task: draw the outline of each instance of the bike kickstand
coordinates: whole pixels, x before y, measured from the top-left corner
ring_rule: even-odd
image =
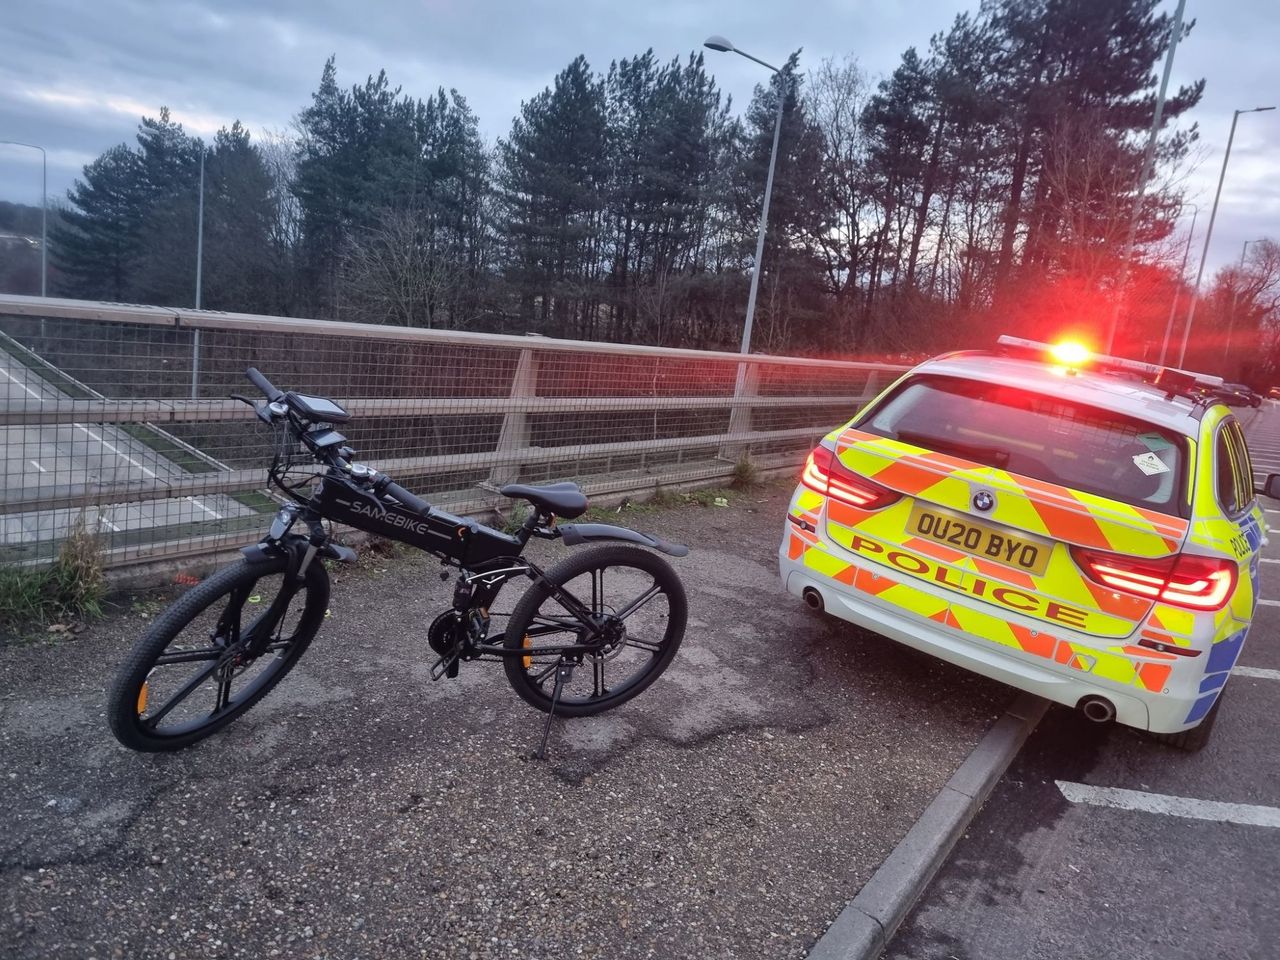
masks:
[[[548,714],[540,747],[534,754],[535,759],[542,760],[546,759],[546,749],[552,724],[564,684],[568,682],[572,677],[575,664],[571,661],[562,659],[557,666],[551,708]]]

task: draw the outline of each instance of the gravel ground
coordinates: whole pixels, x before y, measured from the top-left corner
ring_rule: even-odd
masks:
[[[673,562],[691,595],[688,633],[673,666],[649,691],[610,714],[556,723],[547,762],[529,760],[544,718],[513,695],[498,664],[465,664],[459,680],[431,683],[424,627],[450,596],[433,561],[369,558],[356,570],[335,574],[332,616],[298,668],[268,698],[230,728],[194,749],[170,755],[136,755],[117,745],[106,728],[103,693],[128,647],[167,600],[162,593],[121,598],[120,607],[77,637],[0,647],[0,803],[7,812],[0,835],[0,953],[9,958],[386,957],[780,958],[802,956],[922,811],[1008,700],[1008,689],[808,611],[781,589],[774,558],[790,485],[731,495],[729,507],[682,506],[621,515],[621,522],[691,544],[690,556]],[[539,544],[543,558],[566,548]]]

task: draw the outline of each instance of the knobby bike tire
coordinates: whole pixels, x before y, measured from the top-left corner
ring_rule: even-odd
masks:
[[[636,696],[656,680],[671,663],[683,638],[687,616],[687,600],[682,582],[669,564],[656,554],[637,547],[622,545],[599,545],[570,555],[546,571],[547,580],[561,586],[598,570],[604,570],[605,583],[619,575],[640,581],[650,578],[665,599],[666,613],[661,636],[646,637],[646,644],[654,646],[648,663],[641,657],[636,674],[615,688],[608,688],[603,696],[579,697],[563,694],[554,711],[563,716],[588,716],[616,707]],[[565,620],[567,612],[553,597],[551,588],[545,583],[534,581],[517,603],[511,615],[504,639],[506,648],[524,648],[526,636],[539,613],[553,606],[552,615]],[[550,712],[552,705],[553,682],[540,683],[534,678],[556,660],[552,657],[530,665],[524,657],[507,656],[503,662],[509,684],[521,698],[539,710]],[[574,671],[594,670],[592,657]],[[649,614],[663,619],[658,612]]]
[[[216,707],[203,723],[198,718],[172,734],[143,722],[140,712],[144,687],[163,653],[206,611],[216,611],[221,602],[229,605],[236,591],[242,590],[241,612],[260,581],[276,577],[282,584],[286,558],[250,564],[247,560],[220,570],[179,597],[134,646],[116,676],[108,698],[108,719],[113,734],[125,747],[144,752],[172,751],[188,747],[206,738],[242,715],[278,684],[302,656],[324,620],[329,598],[329,577],[321,561],[313,560],[287,612],[296,611],[296,625],[287,641],[278,644],[282,649],[264,654],[252,663],[261,667],[250,682],[223,707]],[[191,663],[192,678],[212,662],[211,658]],[[197,627],[182,642],[210,643],[209,637],[196,637]],[[166,676],[177,678],[183,673],[180,664],[167,664],[163,669],[176,671]],[[262,617],[264,609],[247,611]],[[203,687],[203,683],[192,692],[193,696]]]

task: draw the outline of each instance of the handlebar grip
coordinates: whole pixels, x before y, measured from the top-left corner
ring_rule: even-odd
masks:
[[[424,516],[428,514],[431,508],[430,504],[406,490],[398,484],[388,479],[386,483],[382,488],[382,492],[390,495],[404,506]]]
[[[269,401],[274,402],[282,397],[283,393],[274,386],[256,367],[250,367],[246,372],[247,378],[266,396]]]

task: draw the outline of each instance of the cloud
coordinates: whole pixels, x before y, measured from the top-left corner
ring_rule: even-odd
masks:
[[[136,123],[141,116],[158,114],[157,106],[125,96],[85,89],[60,89],[28,87],[14,92],[17,98],[67,111],[100,115],[103,111],[125,117],[127,122]],[[186,108],[171,108],[172,118],[183,125],[188,132],[210,137],[229,122],[222,117]]]

